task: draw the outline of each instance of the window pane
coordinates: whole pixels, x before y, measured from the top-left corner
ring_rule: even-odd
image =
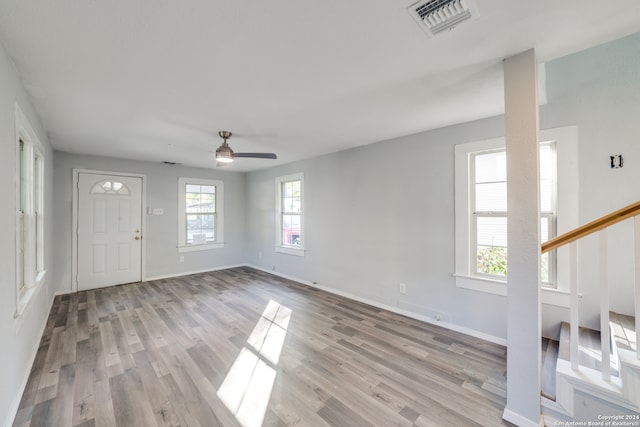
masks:
[[[544,282],[549,283],[550,279],[549,272],[549,259],[550,255],[549,252],[548,252],[541,255],[541,281]]]
[[[26,212],[27,186],[26,165],[26,161],[25,144],[21,139],[19,142],[20,152],[20,209],[22,212]]]
[[[476,195],[475,210],[478,212],[482,212],[499,211],[506,212],[507,208],[507,187],[506,182],[499,182],[495,183],[481,183],[476,185]]]
[[[292,212],[293,202],[293,198],[291,197],[284,197],[283,200],[283,212]]]
[[[284,182],[282,185],[282,211],[285,213],[301,213],[301,194],[300,190],[301,182],[298,180],[294,181]]]
[[[186,195],[186,213],[211,213],[215,212],[215,186],[197,185],[187,184],[186,187],[187,190]]]
[[[202,244],[215,241],[215,216],[212,214],[186,214],[187,222],[186,226],[187,236],[187,244]]]
[[[282,184],[283,188],[283,197],[287,198],[293,196],[293,193],[292,182],[285,182]]]
[[[479,154],[475,154],[475,182],[480,183],[506,181],[506,155],[505,151],[500,151],[496,152]]]
[[[215,212],[215,196],[216,195],[212,194],[202,193],[200,199],[200,208],[201,212]]]
[[[552,179],[554,174],[553,173],[553,152],[551,144],[540,145],[540,179]]]
[[[541,179],[540,184],[540,208],[542,212],[553,212],[553,197],[552,199],[554,185],[553,180],[549,179]]]
[[[477,246],[495,247],[494,246],[507,248],[507,217],[477,217]]]
[[[550,239],[550,235],[551,230],[550,227],[551,223],[550,218],[546,217],[541,217],[541,223],[540,227],[541,233],[541,243],[543,243]]]
[[[300,228],[301,219],[300,215],[283,214],[282,219],[282,241],[284,245],[300,246],[302,242],[301,239],[301,226]]]
[[[201,188],[200,192],[206,194],[215,194],[215,186],[205,185],[201,185],[200,188]]]
[[[477,262],[476,271],[479,273],[502,276],[507,276],[507,247],[497,247],[477,246]]]

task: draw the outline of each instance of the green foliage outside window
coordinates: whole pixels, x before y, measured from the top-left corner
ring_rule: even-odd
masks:
[[[499,247],[479,247],[477,253],[477,272],[490,275],[507,276],[507,248]],[[549,254],[547,253],[542,255],[541,260],[541,281],[545,283],[549,283]]]
[[[507,248],[501,247],[478,247],[477,254],[477,272],[486,274],[503,276],[507,276]]]

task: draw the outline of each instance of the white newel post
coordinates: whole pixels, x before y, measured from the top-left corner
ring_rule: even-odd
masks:
[[[540,422],[541,323],[540,318],[540,238],[538,113],[536,63],[535,51],[532,49],[504,60],[505,119],[507,166],[508,236],[507,335],[508,352],[507,361],[507,403],[502,417],[520,426],[526,425],[537,426]]]

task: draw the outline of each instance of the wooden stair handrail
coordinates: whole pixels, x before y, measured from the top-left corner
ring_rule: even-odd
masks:
[[[541,253],[545,253],[575,241],[588,235],[622,221],[640,214],[640,200],[619,210],[615,211],[561,235],[549,240],[541,245]]]

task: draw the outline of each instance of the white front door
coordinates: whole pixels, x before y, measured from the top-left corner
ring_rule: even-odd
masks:
[[[142,247],[141,243],[142,197],[142,177],[103,175],[83,172],[78,174],[78,190],[77,267],[78,290],[83,290],[141,281]]]

